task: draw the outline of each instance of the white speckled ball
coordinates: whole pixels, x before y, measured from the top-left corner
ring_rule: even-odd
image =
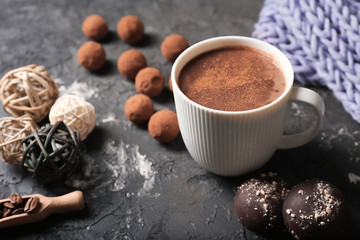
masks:
[[[53,124],[58,121],[62,121],[68,125],[73,131],[78,131],[82,140],[86,139],[87,135],[91,133],[94,128],[96,123],[96,119],[95,110],[93,106],[82,98],[74,95],[66,95],[57,99],[50,111],[49,116],[50,123]]]

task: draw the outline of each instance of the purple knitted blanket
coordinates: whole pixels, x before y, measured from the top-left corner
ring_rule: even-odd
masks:
[[[359,0],[265,0],[264,6],[260,14],[258,23],[255,26],[253,37],[263,40],[271,44],[276,46],[285,53],[293,64],[296,79],[303,84],[321,85],[326,86],[333,91],[335,96],[341,101],[344,107],[356,121],[360,122],[360,4]]]

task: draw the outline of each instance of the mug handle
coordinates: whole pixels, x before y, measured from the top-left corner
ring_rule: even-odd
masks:
[[[309,89],[301,87],[293,87],[291,95],[289,101],[298,101],[306,103],[314,107],[317,113],[317,122],[311,126],[311,127],[304,131],[299,133],[287,135],[283,135],[281,139],[279,144],[278,149],[286,149],[298,147],[305,144],[310,141],[316,136],[319,131],[322,124],[325,108],[324,103],[322,99],[319,94]]]

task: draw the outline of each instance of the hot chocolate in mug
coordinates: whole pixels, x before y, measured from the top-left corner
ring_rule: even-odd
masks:
[[[293,69],[289,60],[280,50],[265,42],[253,38],[237,36],[227,36],[208,39],[195,44],[184,51],[177,59],[173,65],[171,75],[176,111],[182,137],[186,147],[193,159],[204,168],[214,173],[225,176],[235,176],[247,173],[260,167],[268,161],[277,149],[286,149],[300,146],[312,140],[317,134],[321,126],[324,113],[324,104],[322,98],[314,91],[300,87],[293,87],[294,75]],[[277,99],[262,107],[244,111],[226,111],[209,108],[192,101],[182,92],[179,86],[179,76],[184,66],[197,56],[212,50],[238,46],[249,47],[274,59],[285,77],[285,90]],[[317,120],[311,127],[302,132],[290,135],[284,135],[285,122],[289,101],[300,101],[313,106],[317,114]]]

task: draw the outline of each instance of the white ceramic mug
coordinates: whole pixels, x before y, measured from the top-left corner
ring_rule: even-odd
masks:
[[[178,57],[173,66],[171,74],[175,103],[181,134],[187,149],[195,161],[207,170],[220,175],[229,176],[235,176],[250,172],[264,165],[271,157],[277,149],[284,149],[298,147],[312,140],[317,134],[321,126],[324,113],[324,104],[322,98],[314,91],[300,87],[293,87],[294,74],[292,66],[289,60],[280,50],[265,42],[253,38],[236,36],[227,36],[208,39],[193,45],[187,49]],[[205,107],[191,100],[179,89],[178,80],[180,72],[185,65],[195,57],[205,52],[218,48],[238,45],[252,47],[270,56],[277,61],[286,78],[286,89],[279,98],[267,105],[255,109],[244,111],[221,111]],[[308,129],[300,133],[289,135],[283,135],[288,101],[299,101],[307,103],[314,107],[317,113],[317,121]]]

